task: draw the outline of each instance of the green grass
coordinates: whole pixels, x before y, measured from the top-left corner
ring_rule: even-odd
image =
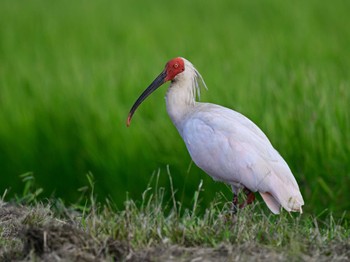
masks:
[[[206,81],[209,91],[202,93],[202,100],[217,103],[234,109],[246,115],[259,125],[289,164],[299,182],[306,203],[305,212],[316,215],[327,209],[332,210],[338,218],[345,210],[349,210],[350,159],[350,92],[349,77],[350,59],[349,2],[340,0],[330,2],[308,1],[281,2],[276,0],[263,1],[222,1],[210,2],[181,0],[176,2],[152,1],[62,1],[50,2],[38,0],[26,2],[15,0],[3,0],[0,4],[0,162],[1,169],[0,189],[9,188],[12,196],[21,190],[19,174],[33,172],[38,182],[45,190],[43,195],[49,196],[52,192],[68,201],[74,201],[78,195],[76,189],[84,185],[85,174],[90,171],[96,176],[96,192],[102,200],[108,195],[121,207],[126,191],[132,199],[139,199],[152,174],[159,169],[162,175],[159,184],[169,188],[166,171],[168,165],[173,176],[175,188],[179,189],[179,201],[188,207],[199,180],[204,179],[203,205],[209,205],[218,191],[230,198],[230,190],[222,184],[215,183],[193,164],[189,171],[190,158],[182,141],[166,114],[164,99],[165,88],[157,92],[139,108],[129,129],[125,127],[126,117],[132,103],[162,69],[167,60],[176,56],[184,56],[194,63]]]
[[[94,193],[94,181],[92,176],[88,176],[89,185],[80,201],[73,205],[65,205],[61,199],[53,199],[43,202],[31,197],[37,191],[31,180],[27,180],[25,185],[32,189],[12,203],[7,203],[0,199],[0,260],[8,261],[57,261],[61,259],[69,261],[83,260],[90,261],[98,261],[133,260],[162,261],[172,259],[178,261],[189,261],[200,258],[215,261],[241,260],[248,261],[308,261],[312,258],[317,261],[348,260],[350,255],[350,236],[349,225],[346,220],[334,218],[329,212],[325,219],[310,215],[291,215],[284,211],[279,217],[268,213],[258,204],[245,208],[232,217],[230,203],[220,194],[204,208],[201,201],[202,183],[198,186],[197,191],[193,194],[191,208],[184,208],[177,198],[176,192],[170,187],[171,198],[165,198],[166,188],[158,187],[159,173],[149,184],[147,190],[143,192],[141,201],[127,197],[122,208],[116,208],[112,201],[108,201],[104,204],[97,202]]]

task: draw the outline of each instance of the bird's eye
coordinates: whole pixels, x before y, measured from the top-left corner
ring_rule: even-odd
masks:
[[[176,63],[172,66],[176,69],[177,69],[179,65]]]

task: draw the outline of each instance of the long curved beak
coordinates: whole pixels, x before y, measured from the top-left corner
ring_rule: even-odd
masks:
[[[166,70],[163,70],[163,71],[147,88],[140,96],[136,101],[132,107],[128,115],[128,117],[126,123],[127,127],[131,126],[130,125],[131,120],[134,113],[140,104],[154,91],[159,87],[167,81],[165,80],[167,75]]]

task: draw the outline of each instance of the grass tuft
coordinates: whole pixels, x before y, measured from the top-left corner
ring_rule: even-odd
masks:
[[[51,259],[56,262],[61,259],[72,260],[82,258],[88,261],[108,261],[112,259],[135,260],[145,259],[156,260],[164,260],[172,258],[188,260],[201,258],[212,260],[233,260],[241,258],[252,260],[286,260],[297,261],[312,258],[317,260],[350,259],[350,231],[346,219],[335,219],[331,212],[327,212],[326,219],[322,219],[309,215],[290,214],[285,212],[277,216],[270,213],[262,204],[258,203],[239,211],[236,215],[232,216],[230,203],[219,193],[206,209],[200,205],[202,186],[201,182],[193,195],[192,208],[183,208],[177,198],[173,188],[170,200],[166,198],[166,190],[162,187],[158,187],[159,171],[142,194],[142,201],[138,202],[127,196],[122,209],[118,209],[109,199],[104,203],[96,202],[96,197],[93,192],[94,180],[91,174],[87,174],[89,193],[80,199],[83,204],[65,205],[61,200],[53,199],[44,202],[32,201],[23,205],[21,201],[10,203],[0,201],[0,260],[38,261]]]

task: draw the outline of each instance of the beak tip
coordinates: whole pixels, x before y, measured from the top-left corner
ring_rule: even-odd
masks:
[[[131,115],[129,114],[126,122],[126,126],[129,127],[131,122]]]

